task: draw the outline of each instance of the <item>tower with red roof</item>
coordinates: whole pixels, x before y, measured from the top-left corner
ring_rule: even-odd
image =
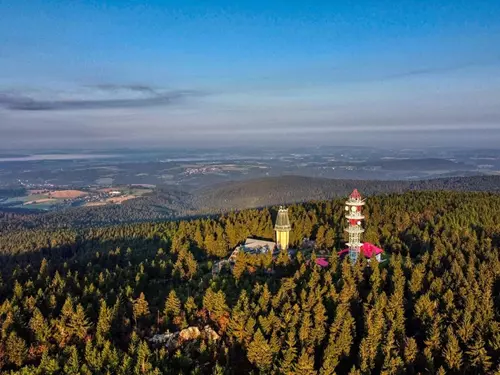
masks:
[[[357,189],[354,189],[345,204],[346,216],[345,216],[348,221],[348,226],[345,230],[349,236],[349,241],[347,244],[349,252],[349,256],[352,262],[356,262],[362,249],[363,245],[361,241],[361,236],[364,231],[362,224],[364,217],[362,213],[362,208],[365,204],[365,203]]]

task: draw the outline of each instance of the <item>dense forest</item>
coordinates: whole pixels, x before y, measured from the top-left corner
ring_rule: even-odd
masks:
[[[335,254],[344,244],[343,198],[290,205],[291,244],[298,248],[304,237],[315,238],[317,250],[331,253],[329,266],[321,269],[314,261],[316,255],[299,252],[293,257],[283,251],[274,259],[269,255],[239,255],[234,268],[212,276],[212,265],[248,236],[272,238],[275,207],[232,212],[218,217],[76,229],[5,227],[0,236],[0,372],[7,374],[309,374],[465,374],[500,373],[500,195],[494,193],[412,192],[370,197],[367,202],[365,240],[384,248],[388,259],[380,264],[363,259],[353,265]],[[161,333],[198,332],[209,333],[193,336],[179,335],[177,342],[166,344],[152,339]]]

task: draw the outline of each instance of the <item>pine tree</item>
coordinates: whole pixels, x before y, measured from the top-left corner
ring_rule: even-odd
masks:
[[[247,257],[245,252],[241,251],[239,251],[236,257],[234,266],[232,271],[233,275],[237,281],[238,282],[241,278],[245,272],[247,268]]]
[[[48,275],[48,261],[45,259],[47,258],[43,258],[40,264],[40,268],[39,270],[38,277],[40,280],[44,280]]]
[[[33,332],[35,336],[36,341],[37,341],[41,344],[45,344],[49,340],[50,334],[50,328],[48,324],[39,309],[35,308],[33,312],[33,316],[29,323],[30,328]]]
[[[328,344],[324,352],[320,375],[330,375],[335,374],[335,369],[338,365],[342,356],[348,356],[353,342],[354,328],[354,320],[346,302],[338,306],[335,319],[330,328],[329,339]]]
[[[461,322],[458,328],[457,332],[459,336],[464,344],[468,344],[469,342],[472,338],[474,334],[475,330],[475,325],[472,318],[472,314],[470,310],[465,310],[463,313]]]
[[[276,331],[273,331],[271,335],[271,337],[269,341],[269,346],[274,359],[278,353],[279,353],[281,345],[277,334]]]
[[[64,370],[65,374],[72,375],[79,375],[80,373],[80,367],[77,349],[76,347],[72,345],[73,346],[68,346],[65,350],[66,353],[68,357],[64,366]]]
[[[259,298],[259,302],[260,308],[263,313],[267,313],[270,301],[271,295],[271,294],[267,285],[268,284],[264,284],[262,291]]]
[[[81,304],[78,304],[76,310],[70,319],[68,325],[73,335],[81,339],[85,338],[87,334],[88,329],[90,328],[90,324],[88,320],[85,315],[85,313]]]
[[[40,364],[38,368],[40,372],[40,374],[50,374],[50,375],[58,373],[60,369],[59,364],[57,359],[55,358],[50,357],[49,353],[48,351],[44,351],[42,355],[42,356]]]
[[[383,365],[381,373],[385,375],[393,374],[397,374],[401,373],[404,367],[404,363],[399,352],[396,342],[395,336],[396,336],[394,327],[391,327],[389,331],[386,336],[383,351],[385,356]]]
[[[290,263],[290,258],[288,250],[284,249],[282,249],[281,251],[280,249],[278,256],[276,260],[276,264],[280,266],[288,266]]]
[[[317,231],[316,236],[316,243],[315,241],[316,248],[321,249],[325,248],[326,242],[325,238],[326,230],[324,226],[320,226]]]
[[[17,336],[15,332],[10,332],[10,333],[5,344],[6,356],[9,362],[17,366],[21,366],[24,361],[26,357],[26,346],[25,341],[21,338]]]
[[[191,296],[189,296],[184,304],[184,309],[189,317],[191,317],[198,308],[198,307],[193,297]]]
[[[280,374],[286,375],[293,374],[295,369],[295,365],[297,358],[296,340],[295,337],[296,336],[295,329],[291,328],[288,332],[286,342],[285,340],[286,345],[286,349],[284,350],[283,359],[280,364]]]
[[[256,320],[251,316],[250,316],[247,321],[245,325],[245,333],[243,339],[245,343],[246,343],[250,342],[253,336],[255,331],[254,328],[256,324]]]
[[[405,343],[404,354],[405,363],[407,366],[411,366],[415,361],[418,353],[418,347],[415,339],[413,338],[407,338]]]
[[[246,291],[244,289],[240,295],[238,301],[236,305],[233,309],[231,315],[228,325],[228,331],[231,336],[235,338],[236,342],[242,344],[246,336],[246,323],[250,314],[249,307],[249,303]]]
[[[325,328],[327,319],[326,314],[326,309],[320,299],[316,304],[313,309],[314,316],[313,335],[313,341],[315,345],[320,345],[326,335],[326,331]]]
[[[489,356],[485,346],[484,340],[480,336],[475,338],[473,344],[471,344],[466,352],[470,364],[475,368],[482,371],[482,372],[487,373],[490,369],[492,365],[491,357]]]
[[[98,373],[101,371],[103,358],[102,357],[101,352],[98,348],[94,346],[91,340],[88,340],[85,345],[85,361],[90,368],[94,373]]]
[[[135,374],[146,374],[151,370],[153,366],[149,361],[149,358],[151,354],[149,347],[145,341],[141,341],[138,347],[137,353],[136,360]]]
[[[181,303],[176,294],[175,290],[171,290],[165,303],[164,314],[169,317],[172,318],[176,317],[176,316],[180,315],[181,309]]]
[[[305,348],[303,348],[298,360],[297,364],[295,368],[295,373],[298,375],[314,375],[318,373],[314,370],[314,355],[310,355]]]
[[[113,316],[113,311],[108,308],[105,300],[101,300],[100,308],[99,313],[97,324],[97,336],[98,342],[102,343],[106,339],[111,328]]]
[[[335,241],[335,235],[334,231],[331,227],[329,228],[328,228],[325,234],[325,247],[328,249],[332,249],[334,245]]]
[[[375,367],[377,359],[379,355],[383,337],[385,325],[384,314],[387,303],[387,298],[384,292],[382,293],[376,301],[374,306],[368,310],[365,317],[366,331],[365,335],[362,340],[360,346],[360,359],[361,371],[365,372],[372,371]]]
[[[55,331],[55,337],[60,347],[64,347],[72,339],[73,331],[70,325],[71,320],[74,314],[73,303],[71,297],[67,297],[61,311],[59,318],[54,323]]]
[[[217,320],[225,314],[228,310],[228,309],[224,292],[220,289],[218,292],[214,292],[210,287],[206,292],[203,299],[203,305],[208,311],[211,315],[214,320]]]
[[[149,315],[149,305],[147,301],[143,292],[141,292],[139,296],[136,300],[133,301],[133,314],[135,322],[137,323],[138,318],[143,317]]]
[[[247,354],[249,361],[255,365],[260,370],[264,372],[270,368],[272,361],[272,353],[267,341],[264,337],[260,329],[258,329],[248,347]]]
[[[224,375],[224,367],[222,366],[217,362],[216,363],[213,370],[212,375]]]
[[[443,356],[447,365],[450,370],[460,370],[462,363],[462,351],[459,345],[459,343],[451,327],[448,327],[447,332],[447,343],[444,351]]]
[[[198,264],[194,256],[190,251],[186,251],[184,256],[183,259],[183,265],[186,278],[190,280],[196,275],[198,268]]]
[[[302,345],[304,346],[308,346],[312,340],[310,340],[310,336],[313,332],[312,331],[312,325],[311,316],[309,312],[306,312],[302,314],[300,321],[299,335],[299,339]]]

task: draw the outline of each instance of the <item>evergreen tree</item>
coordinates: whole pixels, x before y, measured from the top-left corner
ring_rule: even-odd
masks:
[[[284,349],[283,359],[280,364],[280,374],[286,375],[293,374],[295,370],[295,364],[297,360],[297,352],[295,334],[296,336],[295,330],[291,329],[287,334],[287,338],[285,342],[286,346],[285,351]]]
[[[151,355],[150,349],[145,341],[141,341],[138,347],[137,353],[136,360],[135,374],[147,374],[151,371],[153,366],[149,361],[149,358]]]
[[[66,362],[64,366],[64,373],[70,375],[79,375],[80,373],[80,369],[81,367],[79,363],[79,359],[77,349],[75,346],[68,346],[65,350],[66,353],[68,357]]]
[[[25,341],[21,338],[17,336],[15,332],[10,332],[10,333],[5,344],[6,355],[8,362],[18,367],[22,365],[26,357],[26,350],[27,352]]]
[[[301,355],[299,357],[297,364],[295,368],[295,373],[298,375],[314,375],[318,373],[314,370],[314,356],[309,354],[305,349],[302,349]]]
[[[458,339],[456,337],[451,327],[448,327],[447,334],[447,343],[443,355],[448,368],[451,370],[460,370],[462,363],[462,351],[459,345]]]
[[[108,308],[105,300],[101,300],[98,319],[97,324],[97,337],[98,341],[102,343],[106,339],[111,328],[113,316],[113,311]]]
[[[138,318],[143,317],[149,315],[149,305],[147,301],[143,292],[141,292],[138,298],[133,301],[133,313],[134,319],[137,323]]]
[[[73,334],[80,339],[84,339],[87,334],[88,329],[90,328],[90,324],[88,320],[85,315],[85,313],[81,304],[78,304],[76,310],[72,315],[68,324],[68,326]]]
[[[181,309],[181,303],[176,294],[175,290],[171,290],[165,303],[164,314],[169,317],[173,318],[179,315],[180,315]]]
[[[477,337],[474,341],[474,343],[470,345],[468,350],[466,352],[470,365],[474,368],[485,373],[489,371],[492,365],[491,357],[488,354],[487,350],[486,350],[484,341],[481,337]]]
[[[45,344],[49,340],[51,332],[50,333],[50,328],[48,324],[39,309],[35,308],[33,312],[33,316],[29,323],[30,329],[33,331],[36,341],[41,344]]]
[[[267,341],[260,330],[258,329],[248,347],[247,356],[249,361],[255,365],[260,370],[264,372],[270,368],[272,362],[272,358],[271,349],[269,346]]]

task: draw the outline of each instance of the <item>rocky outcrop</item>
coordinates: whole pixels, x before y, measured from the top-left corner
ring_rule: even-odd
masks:
[[[196,327],[188,327],[188,328],[181,330],[179,334],[179,340],[184,341],[188,341],[198,339],[200,336],[200,330]]]
[[[164,345],[167,349],[172,350],[177,348],[183,344],[189,342],[196,340],[200,338],[209,341],[216,341],[220,339],[220,337],[214,329],[207,325],[200,331],[199,327],[192,326],[177,332],[172,333],[168,331],[163,334],[156,334],[148,340],[155,345]]]

